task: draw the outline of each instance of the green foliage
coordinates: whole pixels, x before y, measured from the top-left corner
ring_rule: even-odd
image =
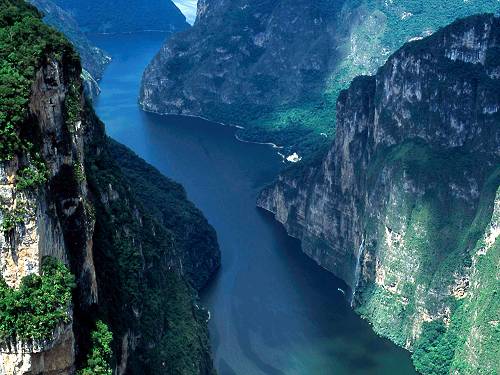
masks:
[[[22,204],[18,204],[14,209],[8,210],[3,207],[1,208],[2,214],[2,219],[1,228],[2,232],[9,232],[13,230],[18,224],[22,224],[27,214],[26,208]]]
[[[449,370],[453,359],[457,343],[457,335],[451,330],[447,330],[445,324],[441,321],[424,322],[421,335],[417,343],[412,357],[416,368],[420,373],[428,375],[445,375],[449,374]]]
[[[52,1],[40,0],[30,0],[29,2],[43,12],[44,16],[43,21],[52,26],[64,34],[72,43],[79,54],[84,68],[84,72],[90,75],[87,79],[93,79],[100,80],[106,65],[110,60],[103,51],[91,44],[86,35],[80,30],[79,26],[70,13],[55,5]]]
[[[75,176],[78,182],[83,182],[85,179],[85,172],[84,168],[82,164],[78,162],[75,162],[73,166]]]
[[[243,125],[248,128],[242,134],[250,140],[271,142],[282,145],[291,145],[299,154],[304,155],[313,151],[315,142],[321,142],[322,132],[331,140],[335,133],[336,113],[336,103],[341,91],[347,88],[355,77],[362,75],[372,75],[383,65],[389,56],[413,38],[425,36],[449,24],[457,19],[480,13],[498,11],[498,0],[473,1],[453,0],[446,1],[432,0],[425,3],[405,0],[386,2],[379,0],[350,0],[344,2],[343,12],[352,16],[346,18],[351,24],[337,26],[349,30],[350,37],[340,41],[338,48],[342,55],[322,83],[316,86],[320,89],[307,91],[297,101],[277,106],[267,106],[249,107],[247,103],[237,103],[226,107],[214,102],[214,109],[207,109],[207,115],[213,119]]]
[[[29,166],[21,168],[18,172],[16,178],[17,179],[16,184],[17,189],[21,190],[25,190],[44,184],[47,180],[47,168],[45,164],[42,160],[39,154],[35,154],[35,158]]]
[[[44,258],[41,269],[41,275],[32,274],[23,278],[18,289],[10,288],[2,277],[0,281],[0,342],[9,342],[13,340],[29,341],[50,339],[58,324],[69,322],[70,317],[68,313],[72,297],[72,290],[75,286],[74,278],[65,265],[52,258]]]
[[[65,99],[64,105],[65,113],[65,117],[67,125],[70,131],[74,131],[74,127],[76,123],[80,120],[81,116],[81,112],[82,104],[81,106],[82,94],[82,88],[80,82],[72,82],[69,87],[69,89]]]
[[[60,60],[66,59],[77,65],[78,58],[74,53],[72,47],[61,34],[45,25],[36,9],[21,0],[1,0],[0,5],[0,160],[10,160],[16,153],[32,151],[28,142],[21,134],[32,131],[27,127],[32,126],[27,119],[29,98],[37,69],[43,64],[48,56]]]
[[[91,350],[84,368],[78,371],[78,375],[112,375],[112,370],[110,364],[112,355],[111,344],[113,336],[107,325],[100,320],[96,322],[96,327],[91,336],[91,341],[92,345]]]
[[[184,266],[189,278],[190,263],[206,258],[206,254],[194,259],[190,253],[184,254],[186,244],[192,244],[191,253],[211,251],[216,236],[207,239],[197,233],[213,233],[199,213],[187,200],[184,190],[178,185],[165,178],[130,151],[122,152],[124,147],[108,141],[103,132],[94,136],[87,145],[85,167],[90,191],[94,197],[106,196],[111,186],[118,199],[94,200],[96,223],[94,237],[94,257],[99,288],[100,309],[115,338],[120,338],[128,332],[141,333],[136,350],[130,354],[128,369],[129,374],[173,374],[196,375],[200,373],[211,373],[212,366],[210,357],[206,315],[195,307],[196,293],[186,280],[178,274],[178,262],[185,256]],[[117,339],[112,344],[112,350],[115,356],[120,356],[122,343]],[[82,117],[88,121],[95,121],[96,128],[101,125],[90,110]],[[150,202],[145,206],[143,199],[146,195]],[[200,266],[200,274],[209,272]],[[207,275],[198,276],[202,280],[206,280]]]
[[[202,288],[210,277],[214,266],[206,263],[219,259],[219,253],[216,233],[199,210],[187,198],[186,192],[182,186],[166,177],[153,167],[149,165],[130,150],[110,139],[109,150],[131,185],[136,198],[144,207],[149,214],[171,231],[174,237],[177,252],[183,259],[183,270],[189,281],[197,289]],[[196,262],[191,261],[196,258]]]
[[[383,223],[377,217],[368,221],[367,231],[377,237],[370,252],[376,252],[379,260],[389,272],[384,273],[384,285],[397,285],[399,293],[394,293],[379,285],[370,286],[363,291],[363,301],[358,311],[369,318],[377,332],[403,346],[414,338],[414,319],[421,320],[417,307],[423,308],[436,320],[423,324],[421,336],[414,345],[413,360],[418,371],[426,375],[450,374],[457,369],[462,373],[491,374],[500,340],[500,331],[493,325],[500,313],[499,282],[496,276],[500,253],[497,243],[485,255],[477,256],[478,251],[486,247],[484,237],[490,223],[498,222],[498,217],[492,217],[493,206],[500,181],[500,168],[490,160],[490,156],[463,148],[445,151],[433,149],[420,140],[411,140],[393,147],[378,150],[367,169],[367,184],[375,189],[384,175],[395,187],[382,215]],[[467,200],[450,192],[450,185],[460,189],[468,189],[467,180],[476,181],[481,190],[478,200]],[[458,275],[468,275],[470,288],[466,296],[458,298],[450,294],[450,287]],[[401,236],[389,249],[385,235],[387,228]],[[442,312],[445,306],[451,320],[444,323]],[[420,194],[408,193],[404,186],[413,186]]]

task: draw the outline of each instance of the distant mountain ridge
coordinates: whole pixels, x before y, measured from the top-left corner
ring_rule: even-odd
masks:
[[[54,3],[70,13],[77,21],[83,31],[87,33],[116,33],[135,32],[151,30],[170,32],[180,31],[189,27],[184,16],[171,0],[119,0],[115,1],[109,0],[88,0],[84,1],[78,0],[54,0]]]

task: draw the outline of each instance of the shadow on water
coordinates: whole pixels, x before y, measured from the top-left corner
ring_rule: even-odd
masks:
[[[344,283],[318,266],[301,251],[298,241],[287,236],[285,230],[266,212],[255,207],[258,188],[276,176],[283,164],[273,149],[268,146],[237,142],[234,136],[235,129],[221,126],[199,119],[174,116],[159,116],[142,112],[137,107],[137,95],[143,69],[159,48],[165,34],[145,33],[139,34],[95,37],[96,44],[111,53],[114,59],[101,82],[102,93],[95,103],[97,112],[106,125],[109,134],[132,149],[162,172],[184,185],[190,199],[200,208],[217,231],[222,253],[222,266],[219,273],[202,293],[202,300],[212,314],[209,324],[215,364],[220,375],[368,375],[415,374],[408,353],[374,334],[369,325],[350,309],[340,289],[347,290]]]

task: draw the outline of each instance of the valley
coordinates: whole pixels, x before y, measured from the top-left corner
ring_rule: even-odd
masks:
[[[408,353],[374,334],[369,325],[350,310],[348,290],[344,283],[319,267],[302,253],[298,242],[288,237],[284,231],[269,215],[255,207],[258,191],[282,169],[283,162],[274,149],[268,146],[238,142],[235,138],[236,129],[189,117],[170,116],[164,117],[142,112],[137,106],[136,97],[142,70],[166,36],[159,34],[143,33],[134,35],[96,37],[92,42],[113,54],[114,58],[102,81],[102,93],[96,101],[96,111],[107,125],[108,134],[128,146],[166,175],[183,184],[190,198],[204,213],[217,232],[222,252],[222,266],[217,276],[202,294],[202,302],[210,312],[209,325],[215,365],[220,375],[247,374],[371,374],[415,374]]]

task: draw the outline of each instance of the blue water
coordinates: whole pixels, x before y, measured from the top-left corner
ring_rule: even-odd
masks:
[[[183,184],[190,198],[200,208],[217,231],[222,253],[222,269],[213,282],[202,294],[202,300],[212,314],[209,325],[215,365],[221,375],[328,375],[415,374],[408,353],[374,334],[369,325],[351,311],[340,289],[346,288],[342,282],[319,267],[302,253],[296,240],[291,239],[270,215],[256,208],[255,201],[259,188],[271,180],[283,166],[281,160],[271,147],[238,142],[234,137],[235,130],[199,119],[180,117],[162,117],[141,112],[136,104],[142,70],[161,45],[165,35],[152,33],[95,37],[95,43],[109,52],[114,58],[101,83],[102,93],[96,102],[96,111],[105,123],[109,135],[128,146],[162,172]]]

